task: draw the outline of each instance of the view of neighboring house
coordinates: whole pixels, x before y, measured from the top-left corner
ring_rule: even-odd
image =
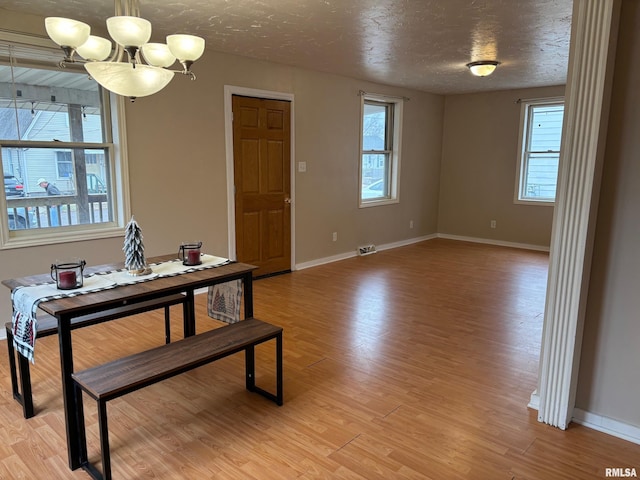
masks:
[[[3,171],[16,177],[23,183],[25,196],[37,196],[44,195],[44,191],[37,183],[38,179],[43,178],[52,183],[64,194],[74,195],[76,187],[73,149],[3,147],[2,152]],[[32,111],[27,108],[18,108],[16,113],[13,108],[0,108],[0,118],[10,117],[11,121],[2,121],[0,124],[5,131],[1,132],[0,138],[13,138],[28,141],[41,141],[45,142],[70,141],[70,117],[65,105],[50,104],[46,105],[35,104]],[[105,188],[106,168],[103,150],[86,150],[84,152],[89,191],[93,193],[103,193]],[[102,142],[102,130],[100,124],[100,116],[86,111],[85,107],[81,107],[83,142]],[[20,119],[16,126],[15,118]]]

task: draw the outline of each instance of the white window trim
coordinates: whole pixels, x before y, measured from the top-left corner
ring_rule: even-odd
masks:
[[[8,225],[5,196],[0,194],[0,220],[3,226],[0,230],[0,250],[90,240],[123,236],[126,223],[131,216],[129,185],[125,109],[124,97],[107,93],[109,100],[110,111],[104,113],[110,116],[111,131],[106,135],[112,151],[111,170],[113,189],[113,209],[114,217],[113,221],[101,228],[88,229],[83,226],[66,227],[61,232],[57,229],[30,230],[24,231],[17,230],[11,231],[3,227]],[[39,47],[53,47],[53,43],[49,40],[29,35],[13,33],[0,30],[0,42],[15,43]]]
[[[528,128],[528,121],[527,112],[529,106],[552,104],[553,103],[564,103],[566,99],[562,96],[551,97],[532,99],[524,99],[520,100],[521,105],[519,126],[518,143],[518,155],[516,165],[516,174],[514,196],[514,203],[525,205],[555,206],[555,200],[543,199],[524,199],[520,198],[520,193],[524,179],[523,162],[523,158],[526,145],[525,134]]]
[[[362,92],[360,96],[361,101],[360,118],[359,143],[359,156],[358,163],[359,167],[358,176],[358,187],[357,191],[359,208],[365,208],[399,203],[400,193],[400,183],[399,181],[400,175],[403,107],[404,103],[404,98]],[[362,187],[363,128],[364,110],[365,100],[394,104],[393,132],[391,158],[391,166],[389,176],[389,187],[390,197],[388,198],[363,200],[361,196]]]

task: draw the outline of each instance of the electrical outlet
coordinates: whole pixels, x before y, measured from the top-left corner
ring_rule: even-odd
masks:
[[[490,224],[490,228],[495,229],[496,227],[496,220],[491,220]]]
[[[332,237],[332,239],[335,243],[337,240],[337,232],[333,232]]]
[[[412,229],[414,228],[414,224],[413,220],[410,220],[409,224],[409,228]]]

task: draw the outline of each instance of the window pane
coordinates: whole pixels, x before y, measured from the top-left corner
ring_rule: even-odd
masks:
[[[522,105],[521,118],[524,123],[521,126],[523,133],[519,140],[519,147],[520,156],[517,171],[517,194],[516,201],[531,201],[552,204],[555,200],[556,195],[564,111],[564,103],[562,98],[526,100]]]
[[[559,151],[560,149],[561,134],[564,108],[563,105],[556,105],[548,106],[533,106],[532,109],[530,131],[530,139],[528,151],[536,152]]]
[[[555,199],[559,158],[558,154],[529,154],[526,164],[526,172],[525,181],[523,187],[523,197],[533,199]]]
[[[403,107],[401,99],[394,100],[390,96],[388,101],[384,98],[371,95],[362,99],[362,122],[360,142],[362,146],[360,154],[359,203],[360,208],[399,202],[398,195],[399,183],[398,176],[400,160],[399,151],[395,144],[400,145],[401,141],[400,120],[402,116]]]
[[[110,222],[114,220],[111,205],[111,191],[108,149],[75,149],[3,147],[1,151],[3,169],[5,173],[5,193],[10,230],[52,227]],[[85,164],[86,157],[96,159],[95,163]],[[84,183],[80,185],[77,180],[81,174]],[[18,183],[20,188],[14,188],[14,183]]]
[[[13,57],[17,47],[0,44],[0,144],[1,168],[5,178],[6,213],[2,211],[3,223],[0,227],[12,231],[4,246],[35,244],[42,244],[52,238],[56,243],[80,236],[98,236],[116,228],[115,194],[122,186],[112,184],[116,167],[121,169],[121,163],[113,158],[109,103],[97,83],[80,70],[55,68],[58,57],[52,58],[35,48],[25,50],[25,63],[19,66],[3,59]],[[37,57],[40,61],[51,62],[52,67],[26,66],[32,54],[39,51],[44,58]],[[63,236],[57,232],[55,239],[46,234],[49,229],[65,227]],[[70,226],[84,226],[84,228],[65,228]]]
[[[388,106],[384,105],[365,103],[364,107],[363,124],[363,151],[378,150],[376,151],[388,150],[387,139],[387,128]]]
[[[100,143],[104,141],[101,116],[101,105],[98,84],[83,73],[72,73],[14,66],[12,72],[10,66],[0,64],[0,140],[49,141],[67,141]],[[10,80],[16,81],[14,86]]]
[[[73,165],[71,155],[71,151],[56,151],[56,160],[58,173],[57,176],[59,178],[65,178],[70,179],[73,174]]]
[[[388,154],[364,154],[362,158],[362,186],[361,197],[363,200],[384,198],[389,197],[389,191],[387,179],[388,165]]]

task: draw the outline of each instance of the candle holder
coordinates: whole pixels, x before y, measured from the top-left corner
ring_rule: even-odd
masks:
[[[56,283],[57,288],[63,290],[69,290],[83,287],[83,271],[86,264],[86,260],[76,260],[78,261],[58,262],[51,265],[51,277]]]
[[[188,243],[182,243],[179,248],[179,257],[182,261],[183,265],[188,266],[193,266],[202,264],[201,257],[201,250],[202,242],[190,242]]]

